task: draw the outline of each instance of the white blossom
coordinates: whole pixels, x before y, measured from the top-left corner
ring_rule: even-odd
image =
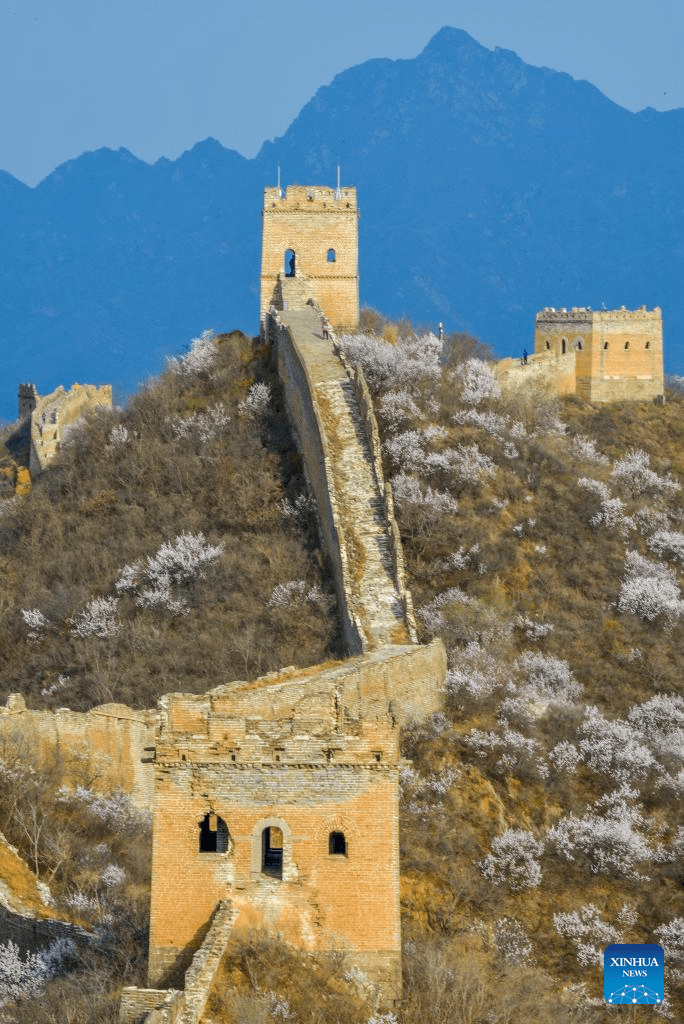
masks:
[[[560,741],[548,754],[548,759],[550,760],[557,772],[574,772],[575,769],[580,759],[580,754],[575,745],[567,741]]]
[[[494,946],[497,954],[507,962],[516,966],[533,963],[532,944],[524,926],[518,919],[504,917],[497,920],[494,927]]]
[[[17,945],[10,939],[4,944],[0,945],[0,1006],[24,998],[29,998],[39,994],[51,975],[45,957],[40,953],[26,953],[23,958]]]
[[[179,417],[171,421],[171,427],[177,439],[182,440],[197,438],[201,443],[206,444],[223,433],[230,422],[230,417],[222,403],[218,403],[190,417]]]
[[[650,468],[650,456],[645,452],[634,448],[622,459],[616,461],[611,472],[611,476],[618,484],[623,486],[634,497],[647,492],[656,494],[677,492],[680,488],[679,482],[673,481],[669,473],[665,477],[661,477]]]
[[[392,487],[395,500],[398,507],[413,505],[421,508],[435,517],[458,511],[458,504],[447,491],[434,490],[428,485],[423,486],[416,477],[402,473],[392,478]]]
[[[485,362],[476,358],[472,358],[459,366],[455,372],[462,382],[462,388],[460,398],[465,405],[478,405],[481,401],[501,397],[501,388],[489,365]]]
[[[379,417],[389,431],[396,431],[402,426],[420,420],[422,416],[420,409],[407,389],[400,390],[387,392],[380,401],[378,408]]]
[[[20,609],[21,614],[25,624],[28,628],[28,635],[31,640],[36,640],[43,636],[45,631],[49,624],[48,620],[42,612],[37,607],[32,609]]]
[[[93,598],[78,615],[68,620],[73,635],[82,638],[94,636],[102,639],[112,637],[119,633],[121,625],[117,617],[118,598],[114,597]]]
[[[582,688],[573,675],[567,662],[549,655],[545,655],[539,652],[527,651],[518,658],[515,664],[516,669],[524,676],[523,692],[542,700],[558,703],[571,703],[579,696]]]
[[[659,529],[647,539],[648,547],[658,555],[662,557],[670,557],[683,564],[684,564],[684,533],[663,529]]]
[[[625,571],[617,604],[618,611],[634,614],[648,621],[653,621],[659,618],[670,624],[682,615],[684,608],[676,576],[673,570],[662,563],[651,562],[635,551],[628,551],[625,558]]]
[[[273,590],[267,606],[271,608],[282,607],[300,606],[308,602],[319,604],[325,602],[325,596],[317,585],[310,586],[303,580],[295,580],[284,583],[278,584]]]
[[[271,399],[271,394],[269,386],[262,382],[251,385],[245,400],[239,403],[238,408],[240,415],[245,416],[253,420],[257,420],[264,416],[269,406]]]
[[[509,828],[503,835],[494,839],[491,846],[492,852],[478,865],[486,878],[497,884],[507,883],[514,891],[540,886],[542,874],[541,866],[537,858],[544,852],[544,843],[536,839],[531,832]]]
[[[573,942],[578,960],[582,966],[601,966],[603,962],[603,951],[606,945],[623,941],[621,933],[602,919],[598,907],[593,904],[582,905],[579,910],[568,913],[553,913],[554,925],[559,934]]]
[[[596,772],[610,776],[622,783],[633,780],[642,779],[657,765],[648,747],[641,741],[641,737],[630,724],[620,719],[606,719],[594,705],[586,708],[585,717],[578,730],[581,737],[579,746],[583,759],[589,768]]]
[[[633,791],[621,789],[605,796],[596,801],[591,812],[580,818],[572,814],[562,818],[548,833],[548,840],[561,856],[570,861],[582,856],[586,861],[592,873],[636,877],[644,877],[636,874],[636,865],[650,859],[653,851],[644,837],[636,828],[644,824],[641,815],[626,802],[636,795]]]
[[[594,441],[582,435],[577,435],[571,439],[570,450],[572,454],[586,461],[590,461],[600,465],[607,465],[610,461],[604,454],[597,452]]]
[[[111,448],[122,447],[128,443],[129,439],[129,430],[122,424],[117,424],[111,429],[109,436],[109,444]]]
[[[216,336],[214,330],[204,330],[200,336],[192,340],[189,351],[180,357],[168,357],[167,366],[172,373],[189,376],[211,369],[217,352],[215,340]]]

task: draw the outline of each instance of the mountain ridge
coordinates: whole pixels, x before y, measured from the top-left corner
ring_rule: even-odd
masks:
[[[663,306],[666,366],[672,372],[684,371],[684,304],[676,284],[684,272],[683,205],[679,185],[684,175],[684,110],[629,112],[591,86],[564,73],[528,65],[510,49],[488,50],[462,30],[445,27],[412,59],[375,58],[339,73],[313,95],[281,137],[266,141],[252,160],[208,137],[173,160],[142,161],[124,148],[95,150],[59,166],[32,190],[3,171],[0,182],[6,241],[0,261],[0,305],[3,315],[5,385],[0,393],[0,416],[14,417],[14,391],[20,380],[33,380],[43,392],[73,380],[110,381],[124,394],[205,327],[257,331],[261,190],[274,182],[279,164],[288,182],[333,182],[340,163],[344,178],[357,186],[360,199],[360,272],[362,301],[392,315],[476,334],[503,356],[530,346],[536,310],[545,306]]]

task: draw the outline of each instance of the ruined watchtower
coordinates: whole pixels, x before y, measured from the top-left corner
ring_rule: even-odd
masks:
[[[178,986],[193,954],[203,940],[218,902],[231,901],[236,932],[262,927],[313,954],[334,950],[346,954],[349,967],[356,965],[378,988],[383,1003],[389,1005],[401,995],[401,946],[399,900],[399,726],[440,709],[446,660],[441,640],[426,646],[392,646],[352,659],[312,669],[286,669],[250,683],[236,682],[215,688],[204,695],[170,694],[162,699],[155,748],[155,790],[149,966],[150,987]]]
[[[288,186],[284,193],[278,187],[264,189],[261,284],[261,324],[272,303],[277,309],[292,308],[288,296],[294,296],[295,301],[304,305],[308,298],[313,298],[336,329],[357,331],[359,320],[358,259],[358,213],[356,191],[354,187],[332,188],[317,186]]]

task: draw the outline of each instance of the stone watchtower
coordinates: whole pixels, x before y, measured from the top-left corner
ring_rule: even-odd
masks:
[[[309,297],[314,299],[336,330],[356,331],[359,323],[358,262],[358,212],[356,189],[351,187],[340,188],[289,186],[284,193],[277,187],[264,189],[261,283],[261,325],[272,304],[278,309],[293,308],[293,302],[304,305]]]
[[[643,306],[635,311],[624,309],[595,311],[582,307],[563,309],[546,308],[536,315],[535,356],[548,356],[557,361],[559,368],[570,360],[575,363],[565,369],[566,386],[562,390],[590,402],[601,403],[630,400],[652,400],[664,394],[662,323],[662,313],[659,306],[650,311]]]

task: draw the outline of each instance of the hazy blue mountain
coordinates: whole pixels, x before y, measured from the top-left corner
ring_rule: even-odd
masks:
[[[667,369],[684,373],[684,195],[684,111],[629,113],[588,84],[551,70],[530,67],[509,50],[487,50],[462,31],[445,27],[414,60],[373,60],[345,71],[316,93],[281,139],[267,143],[252,161],[208,139],[174,161],[162,159],[150,167],[125,150],[100,150],[64,164],[32,190],[0,172],[3,245],[0,260],[0,318],[3,358],[0,415],[14,416],[14,394],[19,380],[34,380],[40,391],[78,380],[130,388],[205,327],[257,329],[262,188],[274,183],[279,161],[285,182],[334,184],[338,160],[344,183],[358,185],[361,210],[361,300],[388,313],[474,332],[504,355],[531,346],[535,311],[546,305],[664,306]]]

